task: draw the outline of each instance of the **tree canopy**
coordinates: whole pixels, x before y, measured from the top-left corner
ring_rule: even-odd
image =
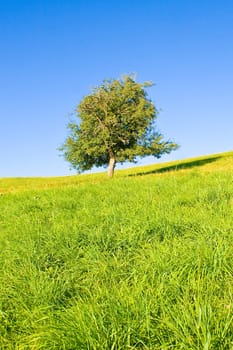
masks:
[[[158,158],[165,153],[169,153],[173,150],[177,149],[178,145],[170,140],[164,140],[163,135],[156,129],[156,121],[158,112],[154,104],[149,98],[145,89],[153,84],[150,82],[140,83],[136,82],[132,76],[128,75],[118,80],[104,80],[100,86],[93,89],[92,93],[84,97],[75,110],[78,119],[68,124],[69,135],[61,148],[63,152],[65,159],[79,172],[91,169],[94,165],[98,167],[108,165],[108,175],[113,176],[116,161],[122,163],[125,161],[136,162],[138,156],[142,157],[151,155]]]

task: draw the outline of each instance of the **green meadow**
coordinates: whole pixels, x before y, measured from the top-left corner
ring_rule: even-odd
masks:
[[[196,350],[233,350],[233,152],[117,171],[114,179],[109,180],[104,173],[55,178],[16,178],[0,179],[0,349],[25,350],[53,349],[76,350],[169,350],[173,349]]]

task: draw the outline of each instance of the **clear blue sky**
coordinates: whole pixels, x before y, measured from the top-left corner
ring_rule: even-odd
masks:
[[[158,119],[158,127],[161,132],[181,145],[180,149],[163,158],[164,161],[233,150],[233,0],[59,0],[0,0],[0,41],[1,45],[0,84],[0,177],[13,176],[51,176],[72,174],[67,163],[59,155],[57,149],[63,142],[67,134],[66,125],[69,119],[69,115],[84,96],[93,87],[99,85],[104,78],[118,78],[125,73],[137,72],[137,81],[152,80],[156,85],[147,92],[161,112]],[[152,162],[151,157],[141,163]]]

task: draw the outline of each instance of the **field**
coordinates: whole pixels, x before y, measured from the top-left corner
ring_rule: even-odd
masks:
[[[108,180],[105,174],[80,175],[60,178],[0,179],[0,349],[25,350],[53,349],[76,350],[169,350],[173,349],[196,350],[233,350],[233,151],[223,154],[214,155],[181,161],[119,171],[113,180]]]

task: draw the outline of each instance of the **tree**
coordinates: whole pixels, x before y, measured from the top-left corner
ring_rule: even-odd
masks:
[[[135,162],[138,156],[142,157],[151,155],[158,158],[165,153],[169,153],[173,150],[177,149],[178,145],[170,140],[164,140],[163,136],[156,129],[155,123],[158,113],[156,107],[148,97],[145,88],[152,86],[152,82],[137,83],[133,77],[129,75],[119,80],[104,80],[102,84],[98,87],[93,89],[92,93],[84,97],[76,109],[78,120],[68,124],[69,135],[61,148],[65,158],[79,172],[91,169],[94,165],[98,167],[108,165],[108,176],[112,177],[114,173],[114,169],[117,162],[123,163],[125,161]]]

